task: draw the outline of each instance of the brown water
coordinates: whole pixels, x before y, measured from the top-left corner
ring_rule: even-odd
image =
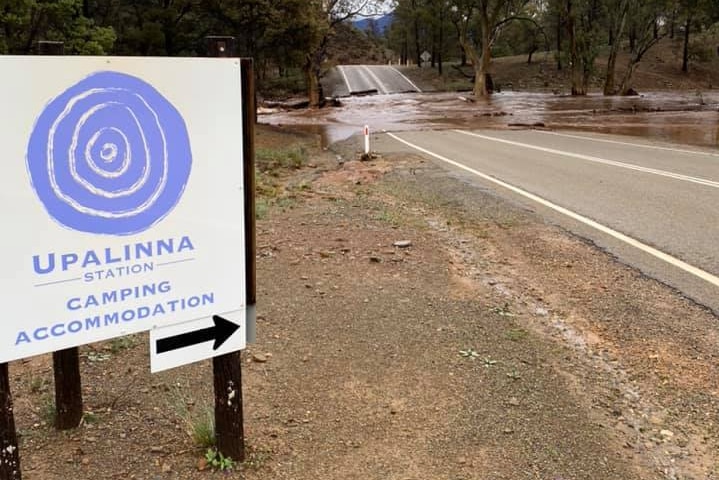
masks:
[[[466,128],[508,128],[514,124],[527,125],[542,123],[548,128],[587,131],[637,136],[690,145],[719,148],[719,92],[650,92],[638,97],[606,97],[599,95],[576,97],[540,93],[504,92],[474,103],[463,101],[469,95],[460,93],[437,93],[382,95],[343,98],[343,106],[312,110],[277,111],[259,114],[259,122],[274,125],[291,125],[301,129],[321,134],[324,146],[360,133],[365,123],[373,131],[395,131],[425,129]]]

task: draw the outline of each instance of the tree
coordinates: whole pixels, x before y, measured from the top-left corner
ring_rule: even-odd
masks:
[[[704,24],[709,23],[716,20],[719,13],[719,0],[679,0],[678,9],[679,15],[684,17],[683,35],[682,71],[686,73],[689,68],[689,56],[690,36],[695,30],[700,31]]]
[[[348,0],[308,0],[306,6],[313,32],[311,44],[305,55],[305,60],[303,68],[305,73],[310,106],[317,107],[322,105],[324,101],[321,84],[323,62],[326,60],[328,44],[336,26],[358,16],[371,16],[379,12],[385,0],[364,0],[360,1]]]
[[[463,50],[471,61],[473,65],[475,74],[474,93],[475,97],[486,97],[489,92],[487,81],[491,59],[491,49],[505,25],[514,20],[529,20],[523,14],[525,6],[529,3],[529,0],[455,0],[455,21],[458,25],[459,41]],[[475,26],[479,37],[476,42],[470,34]]]
[[[59,0],[50,2],[41,0],[3,0],[0,4],[0,52],[15,54],[30,54],[38,40],[64,41],[65,45],[65,52],[71,54],[85,54],[102,55],[110,52],[116,39],[115,30],[111,27],[102,27],[95,24],[94,20],[83,16],[83,0]]]
[[[600,33],[601,6],[598,0],[562,0],[567,36],[567,41],[569,45],[569,64],[571,71],[571,95],[586,95],[595,66],[594,64],[599,52]]]
[[[667,6],[665,0],[632,0],[632,18],[635,35],[634,47],[630,52],[630,56],[622,79],[620,84],[619,91],[622,95],[627,95],[631,86],[631,79],[638,65],[646,53],[664,37],[670,32],[665,28],[659,29],[658,24],[662,19],[666,18],[666,13],[665,9]]]
[[[610,51],[608,59],[607,70],[603,91],[604,95],[613,95],[615,92],[615,78],[616,62],[621,44],[621,39],[623,35],[630,4],[630,0],[614,0],[609,2],[610,25],[609,34]]]

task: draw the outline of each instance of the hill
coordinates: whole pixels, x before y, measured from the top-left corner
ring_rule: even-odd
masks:
[[[351,24],[341,24],[336,27],[335,34],[330,41],[328,49],[328,55],[330,63],[336,65],[363,64],[384,64],[392,57],[391,52],[387,51],[380,40],[376,37],[358,29]]]
[[[390,27],[394,20],[394,13],[391,12],[379,17],[366,18],[353,22],[353,25],[358,29],[367,32],[373,32],[376,34],[381,35]]]

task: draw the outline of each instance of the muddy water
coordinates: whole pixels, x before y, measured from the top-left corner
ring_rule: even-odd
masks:
[[[372,131],[387,130],[395,131],[423,129],[464,128],[505,128],[537,124],[542,124],[551,129],[564,129],[628,135],[705,147],[719,148],[719,92],[691,92],[682,93],[650,92],[637,97],[606,97],[599,95],[576,97],[540,93],[510,92],[495,94],[490,99],[471,102],[467,93],[437,93],[382,95],[342,98],[342,107],[330,107],[318,110],[275,111],[259,114],[259,122],[274,125],[290,125],[321,134],[325,146],[361,132],[364,124],[370,125]]]

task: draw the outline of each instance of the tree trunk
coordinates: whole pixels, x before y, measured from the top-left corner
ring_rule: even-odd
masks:
[[[443,10],[440,10],[440,21],[439,34],[438,57],[438,74],[441,76],[443,73],[443,67],[442,54],[444,46],[444,19]]]
[[[479,69],[475,63],[475,78],[474,93],[475,97],[486,97],[491,93],[487,83],[487,79],[491,58],[491,42],[489,28],[490,28],[487,22],[482,21],[482,37],[482,52],[478,62]]]
[[[583,72],[582,63],[580,60],[576,36],[574,12],[572,10],[572,2],[567,0],[567,32],[569,36],[570,52],[571,84],[571,93],[573,96],[586,95],[586,89],[583,83]]]
[[[672,10],[672,12],[670,20],[670,31],[669,35],[670,39],[674,39],[675,35],[675,31],[676,17],[677,12],[676,8]]]
[[[304,69],[305,73],[308,92],[309,106],[312,107],[321,107],[324,101],[321,83],[320,80],[320,73],[321,69],[320,64],[316,59],[316,54],[312,55],[308,55]]]
[[[415,16],[414,25],[414,29],[416,57],[417,65],[420,69],[422,65],[420,45],[419,24],[419,20]]]
[[[686,21],[685,25],[684,40],[683,53],[682,68],[682,72],[688,73],[688,52],[690,33],[691,19],[691,15],[688,15]]]
[[[477,59],[477,49],[472,49],[474,56],[471,63],[474,63],[474,94],[475,98],[485,98],[491,93],[487,83],[487,77],[489,73],[489,66],[492,60],[492,35],[490,23],[485,11],[479,18],[480,33],[482,36],[482,55]]]
[[[560,12],[557,15],[557,33],[556,31],[557,37],[557,70],[560,71],[562,70],[561,50],[562,44],[562,17]]]
[[[527,64],[531,64],[532,62],[532,58],[534,53],[538,50],[538,46],[533,44],[530,48],[529,54],[528,55]]]
[[[603,92],[605,96],[613,95],[616,93],[615,88],[615,76],[617,53],[618,48],[614,47],[620,42],[616,42],[612,47],[608,61],[607,70]]]
[[[483,69],[483,63],[486,57],[482,58],[472,43],[467,37],[465,32],[460,32],[460,44],[467,59],[471,61],[475,75],[473,92],[476,97],[481,97],[486,96],[486,83],[484,74],[487,69]],[[489,47],[487,38],[487,42],[483,41],[482,50],[484,53],[485,46]]]
[[[620,46],[622,34],[626,20],[627,13],[629,4],[629,0],[623,0],[620,4],[620,10],[617,18],[610,28],[610,36],[613,40],[610,44],[611,46],[608,60],[606,77],[603,92],[604,95],[613,95],[616,93],[615,88],[615,78],[616,62]]]
[[[621,95],[627,95],[628,91],[630,87],[630,82],[634,72],[639,62],[634,60],[634,57],[632,57],[622,79],[619,90],[621,93]]]

